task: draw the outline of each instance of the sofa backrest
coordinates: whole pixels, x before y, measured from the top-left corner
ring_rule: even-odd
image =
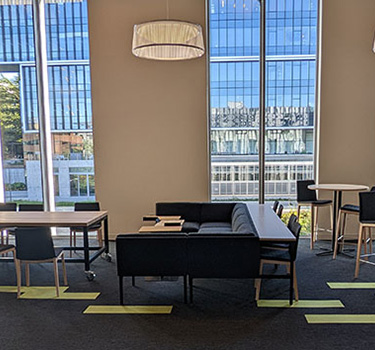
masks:
[[[133,234],[122,234],[117,236],[116,241],[117,262],[118,276],[179,276],[187,274],[187,235],[183,233],[174,234],[170,233],[146,234],[135,233]]]
[[[242,203],[237,203],[234,207],[232,213],[231,224],[232,222],[232,231],[239,233],[249,233],[257,235],[257,232],[254,224],[248,210],[246,205]]]
[[[205,222],[231,222],[232,211],[236,203],[222,203],[200,202],[161,202],[156,204],[156,215],[162,216],[163,215],[180,215],[185,221],[202,223]]]
[[[156,203],[156,215],[160,216],[167,215],[179,215],[186,221],[192,222],[196,222],[200,223],[201,211],[201,203],[195,202],[164,202],[162,203]]]
[[[189,275],[193,278],[251,278],[258,277],[259,273],[260,253],[260,245],[258,237],[250,235],[232,233],[230,234],[214,234],[190,233],[188,239],[188,267]]]

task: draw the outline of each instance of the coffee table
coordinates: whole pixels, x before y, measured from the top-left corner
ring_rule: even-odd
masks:
[[[138,232],[141,233],[147,233],[168,232],[181,232],[182,230],[182,226],[185,220],[181,219],[177,220],[176,219],[172,220],[162,220],[156,223],[155,225],[151,226],[141,226]]]

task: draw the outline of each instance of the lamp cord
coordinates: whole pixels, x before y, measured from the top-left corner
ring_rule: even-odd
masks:
[[[169,20],[169,0],[167,0],[166,6],[167,12],[167,20]]]

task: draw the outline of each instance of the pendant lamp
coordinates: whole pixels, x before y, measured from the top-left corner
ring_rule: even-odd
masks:
[[[203,56],[205,51],[202,29],[200,25],[178,20],[169,20],[169,9],[167,1],[167,20],[157,20],[134,25],[132,49],[133,54],[138,57],[155,60],[186,60],[196,58]]]

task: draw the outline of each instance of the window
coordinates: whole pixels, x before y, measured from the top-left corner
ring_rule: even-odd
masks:
[[[212,191],[212,200],[235,199],[257,199],[259,188],[258,150],[259,130],[259,31],[260,12],[258,0],[243,0],[240,6],[233,6],[237,2],[210,0],[209,26],[210,42],[210,103]],[[313,173],[315,94],[316,33],[317,19],[317,0],[290,0],[286,1],[266,0],[266,134],[266,163],[265,168],[266,188],[266,198],[295,198],[295,178],[311,178]],[[246,177],[241,175],[243,169],[247,169]]]
[[[60,202],[74,202],[80,200],[94,200],[95,196],[92,122],[87,0],[75,1],[45,2],[45,20],[47,64],[49,99],[49,104],[51,128],[53,170],[54,192],[55,201],[58,207]],[[40,126],[39,119],[34,40],[33,15],[31,2],[27,0],[20,0],[11,5],[0,5],[0,16],[3,24],[0,29],[0,116],[2,123],[3,147],[2,161],[6,200],[43,201],[40,160],[39,130]],[[12,35],[11,26],[17,30],[18,35]],[[71,175],[70,168],[81,169],[76,171]]]

